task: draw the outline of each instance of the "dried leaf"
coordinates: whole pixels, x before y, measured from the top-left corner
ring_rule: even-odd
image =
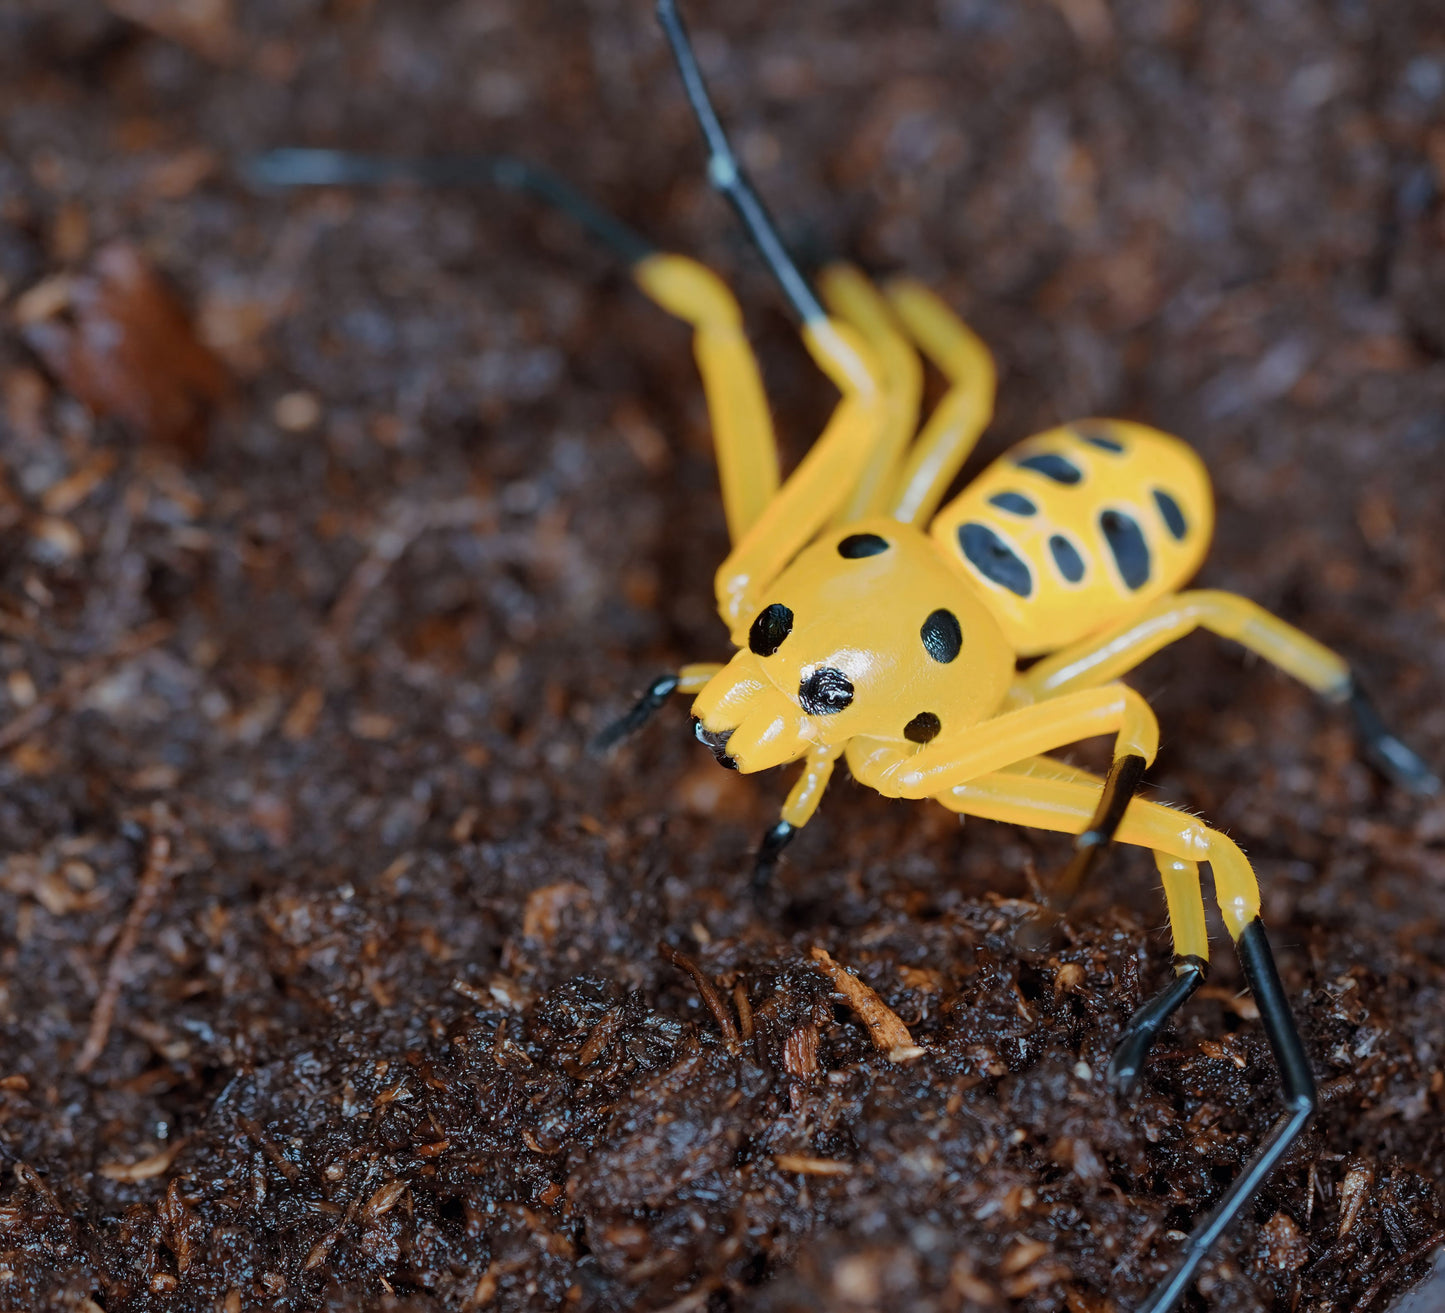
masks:
[[[139,438],[177,445],[194,453],[202,443],[207,412],[228,392],[228,376],[218,358],[199,341],[183,306],[139,250],[121,241],[100,249],[86,274],[33,287],[16,309],[23,336],[63,385],[99,416],[118,416]]]

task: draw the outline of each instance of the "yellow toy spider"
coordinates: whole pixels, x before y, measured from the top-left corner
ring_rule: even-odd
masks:
[[[1329,699],[1351,707],[1366,754],[1394,782],[1423,795],[1440,789],[1434,774],[1381,721],[1340,656],[1242,596],[1214,590],[1179,591],[1205,559],[1214,520],[1210,483],[1200,459],[1180,440],[1136,422],[1080,420],[1029,438],[996,461],[939,510],[939,503],[993,415],[995,368],[983,342],[925,287],[903,278],[880,293],[851,266],[824,271],[821,303],[788,255],[717,119],[673,0],[659,0],[660,17],[709,148],[709,179],[733,204],[801,321],[804,345],[842,397],[822,434],[793,474],[781,480],[768,406],[737,302],[718,276],[688,257],[663,253],[550,175],[508,158],[392,162],[322,151],[276,151],[249,166],[250,180],[268,185],[375,182],[396,176],[435,182],[485,181],[533,193],[569,212],[630,262],[640,290],[691,326],[712,425],[731,551],[714,577],[718,609],[738,650],[726,664],[691,664],[655,680],[635,707],[597,738],[603,748],[638,728],[675,693],[692,694],[696,736],[729,768],[749,773],[801,760],[803,770],[760,848],[755,876],[764,881],[787,841],[814,815],[840,756],[857,780],[887,796],[936,800],[957,813],[1076,835],[1073,858],[1051,893],[1064,909],[1111,840],[1150,849],[1162,879],[1174,944],[1175,979],[1128,1022],[1107,1073],[1117,1090],[1131,1089],[1162,1026],[1205,980],[1209,949],[1198,863],[1211,865],[1219,905],[1279,1066],[1286,1108],[1247,1167],[1185,1243],[1175,1269],[1139,1312],[1164,1313],[1182,1299],[1207,1251],[1280,1160],[1318,1105],[1313,1077],[1261,924],[1259,888],[1249,862],[1231,839],[1187,814],[1134,796],[1159,741],[1151,708],[1119,678],[1158,650],[1200,627],[1238,642]],[[1113,766],[1103,779],[1047,754],[1100,734],[1114,738]],[[919,351],[945,376],[950,388],[915,437],[923,381]]]

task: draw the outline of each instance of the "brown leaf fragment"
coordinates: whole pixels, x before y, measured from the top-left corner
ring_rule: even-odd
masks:
[[[992,1305],[998,1302],[997,1294],[989,1285],[977,1276],[976,1268],[970,1256],[961,1252],[955,1257],[950,1273],[950,1288],[960,1296],[977,1304]]]
[[[909,1030],[897,1015],[872,989],[835,962],[825,950],[815,947],[811,951],[812,959],[830,979],[837,991],[864,1023],[876,1048],[885,1053],[895,1062],[902,1062],[918,1056],[922,1051],[914,1042]]]
[[[41,496],[41,506],[47,514],[53,516],[64,516],[83,503],[105,480],[117,463],[116,453],[103,449],[82,465],[72,474],[49,487]]]
[[[303,1265],[303,1270],[311,1271],[321,1266],[326,1260],[339,1237],[339,1231],[333,1231],[316,1242],[309,1251]]]
[[[1353,1164],[1346,1174],[1340,1188],[1341,1211],[1337,1236],[1343,1238],[1352,1229],[1369,1194],[1374,1180],[1374,1171],[1372,1165],[1367,1162]]]
[[[206,415],[226,395],[230,382],[221,361],[197,338],[186,310],[140,250],[126,242],[114,242],[99,250],[85,273],[30,289],[15,311],[25,339],[59,381],[98,416],[116,416],[141,440],[158,442],[195,454],[203,443]]]
[[[1283,1271],[1292,1272],[1303,1266],[1308,1259],[1308,1241],[1293,1218],[1283,1212],[1277,1212],[1260,1229],[1260,1258],[1265,1265]]]
[[[157,1203],[157,1214],[162,1226],[162,1238],[175,1256],[178,1273],[185,1274],[195,1253],[197,1232],[200,1224],[183,1194],[179,1180],[174,1179],[169,1182],[165,1196]]]
[[[1023,1240],[1016,1244],[1005,1256],[1000,1264],[999,1272],[1005,1276],[1012,1276],[1031,1266],[1049,1252],[1049,1245],[1037,1240]]]
[[[529,895],[524,906],[523,937],[540,939],[548,943],[554,938],[560,927],[562,913],[567,907],[586,904],[591,896],[584,886],[569,881],[538,888]]]
[[[393,1180],[379,1188],[372,1196],[363,1210],[365,1220],[372,1221],[387,1214],[397,1203],[408,1187],[405,1180]]]
[[[782,1061],[783,1066],[790,1076],[802,1079],[809,1079],[817,1075],[820,1069],[818,1059],[819,1034],[816,1025],[806,1024],[791,1030],[785,1040]]]

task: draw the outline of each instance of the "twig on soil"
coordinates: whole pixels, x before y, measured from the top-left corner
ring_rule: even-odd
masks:
[[[842,1176],[851,1174],[854,1165],[844,1161],[820,1158],[804,1155],[783,1153],[774,1155],[774,1162],[781,1171],[806,1175],[821,1176]]]
[[[170,837],[154,826],[148,842],[146,860],[134,898],[112,952],[101,991],[97,1000],[86,1039],[75,1064],[75,1072],[83,1075],[89,1071],[104,1049],[114,1018],[121,988],[143,924],[158,900],[167,880],[171,846]]]
[[[886,1054],[895,1063],[905,1062],[922,1055],[923,1050],[915,1044],[907,1027],[897,1015],[871,988],[834,961],[824,948],[813,947],[811,955],[818,968],[828,976],[836,989],[864,1023],[876,1048]]]
[[[699,965],[690,958],[665,943],[660,943],[659,954],[675,967],[689,975],[693,980],[704,1002],[714,1017],[726,1043],[731,1047],[739,1043],[739,1034],[735,1021],[728,1011],[717,989],[702,971]]]
[[[1401,1271],[1426,1257],[1434,1250],[1445,1244],[1445,1230],[1437,1230],[1393,1264],[1361,1295],[1358,1307],[1362,1313],[1369,1308],[1386,1285]]]

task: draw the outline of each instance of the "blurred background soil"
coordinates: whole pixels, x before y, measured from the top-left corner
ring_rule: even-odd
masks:
[[[404,189],[255,196],[235,181],[238,157],[287,143],[417,154],[506,149],[554,167],[646,232],[725,271],[745,302],[792,460],[832,404],[725,207],[705,190],[696,135],[646,1],[7,0],[0,15],[0,1308],[116,1313],[173,1310],[1118,1310],[1134,1309],[1277,1112],[1275,1070],[1224,940],[1211,984],[1167,1033],[1134,1100],[1110,1096],[1101,1075],[1122,1021],[1169,972],[1162,900],[1147,857],[1118,851],[1054,947],[1019,936],[1062,843],[837,784],[761,905],[747,894],[748,851],[778,807],[788,780],[730,776],[692,741],[681,704],[607,761],[584,744],[656,672],[727,653],[709,584],[726,543],[689,341],[568,223],[511,194]],[[687,7],[720,103],[796,250],[929,279],[993,344],[1003,374],[999,417],[978,458],[1068,416],[1120,413],[1187,435],[1216,474],[1221,522],[1204,582],[1245,592],[1348,654],[1415,747],[1445,765],[1445,34],[1436,0],[1094,0],[696,3]],[[1380,1310],[1426,1274],[1445,1225],[1445,809],[1391,792],[1357,759],[1343,718],[1219,642],[1196,636],[1135,676],[1166,727],[1153,789],[1226,829],[1249,851],[1326,1104],[1311,1130],[1207,1266],[1191,1310]],[[891,1006],[923,1054],[891,1061],[819,967],[820,947]]]

